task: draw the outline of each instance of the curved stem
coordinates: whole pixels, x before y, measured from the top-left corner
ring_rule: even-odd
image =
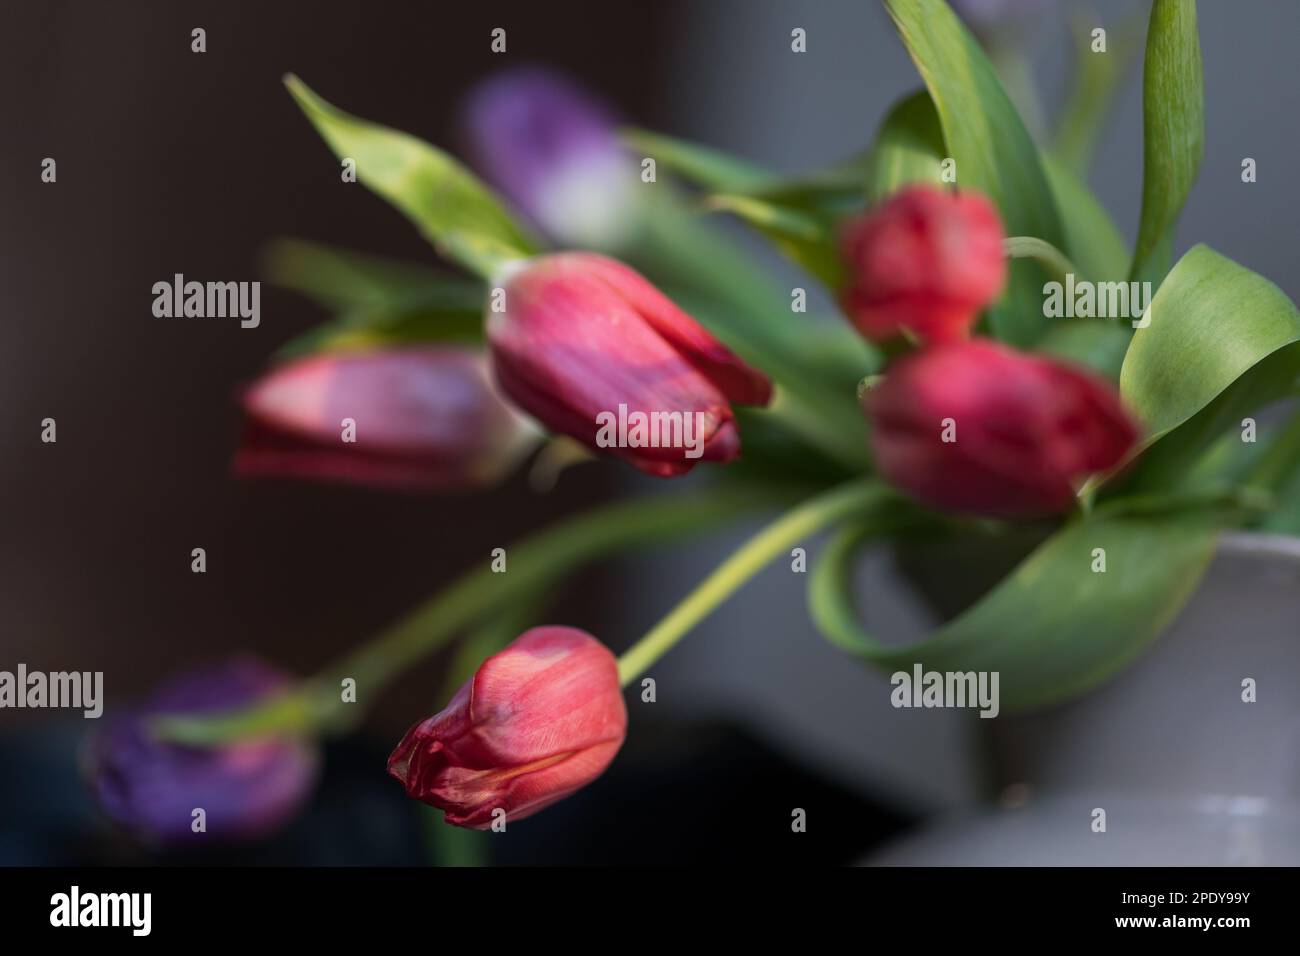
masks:
[[[697,624],[771,561],[794,544],[841,519],[870,509],[893,496],[884,486],[876,482],[854,481],[807,500],[793,509],[752,537],[707,577],[618,660],[620,683],[625,686],[651,666]]]
[[[1076,267],[1060,250],[1050,243],[1037,237],[1023,236],[1015,236],[1004,239],[1004,251],[1009,258],[1033,258],[1048,268],[1055,276],[1064,281],[1067,275],[1081,276]]]
[[[308,732],[345,726],[361,716],[367,704],[377,701],[384,686],[413,663],[443,646],[469,625],[543,589],[580,564],[632,545],[648,545],[703,531],[750,510],[785,500],[787,496],[770,488],[727,486],[688,496],[639,498],[598,508],[507,549],[507,572],[494,574],[485,555],[481,567],[469,573],[382,634],[294,690],[244,710],[205,717],[159,716],[152,727],[161,737],[195,745],[210,745],[241,737],[272,732]],[[339,684],[346,677],[356,681],[357,703],[342,703]]]

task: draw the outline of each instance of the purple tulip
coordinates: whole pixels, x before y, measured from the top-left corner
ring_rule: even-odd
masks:
[[[199,748],[161,741],[150,732],[148,718],[162,714],[198,715],[235,709],[268,696],[288,684],[288,678],[256,660],[244,656],[206,670],[179,676],[162,685],[139,707],[108,722],[89,740],[85,757],[90,783],[106,814],[146,842],[166,847],[252,840],[269,835],[293,817],[310,792],[316,779],[317,753],[312,742],[292,737],[258,737],[214,748]],[[195,832],[198,808],[203,810],[207,832]]]
[[[562,243],[609,250],[617,247],[627,232],[634,187],[638,184],[636,168],[618,142],[613,116],[601,103],[557,73],[541,67],[519,67],[495,75],[472,90],[465,103],[464,126],[470,158],[485,177],[544,232]]]

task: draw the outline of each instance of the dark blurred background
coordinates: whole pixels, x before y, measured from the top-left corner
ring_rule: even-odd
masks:
[[[288,669],[307,673],[391,622],[492,549],[629,484],[620,468],[575,468],[549,496],[534,495],[521,478],[490,496],[418,497],[308,484],[238,483],[228,473],[239,427],[233,392],[260,372],[273,349],[325,317],[309,302],[264,284],[261,327],[244,331],[233,321],[154,319],[151,285],[178,272],[197,279],[257,280],[257,254],[269,238],[290,234],[431,264],[433,253],[401,216],[360,186],[340,184],[337,164],[279,84],[291,70],[340,107],[449,146],[462,93],[503,63],[542,62],[564,68],[635,122],[739,151],[788,171],[834,161],[866,145],[889,103],[920,83],[882,8],[866,1],[532,2],[99,3],[7,3],[0,33],[0,276],[4,534],[0,536],[0,668],[103,670],[109,712],[172,672],[247,648]],[[915,817],[962,804],[978,790],[958,719],[947,712],[907,723],[886,705],[885,678],[858,670],[822,644],[804,621],[802,585],[772,573],[665,662],[665,703],[602,782],[554,811],[554,827],[519,830],[500,853],[507,862],[793,858],[847,861]],[[1257,1],[1200,4],[1207,94],[1207,155],[1175,252],[1203,238],[1300,296],[1293,238],[1300,193],[1266,187],[1289,173],[1299,99],[1287,46],[1300,24],[1300,5]],[[335,746],[319,802],[280,844],[253,852],[273,862],[422,862],[423,819],[378,770],[392,740],[416,716],[433,711],[441,666],[436,659],[402,680],[375,710],[364,734]],[[72,727],[40,712],[0,711],[0,863],[142,858],[107,832],[76,784]],[[732,538],[666,560],[594,568],[575,579],[550,616],[625,644],[725,550]],[[1093,184],[1130,238],[1141,206],[1140,78],[1130,74],[1100,150]],[[1035,27],[1043,99],[1060,101],[1069,64],[1062,19],[1050,12]],[[838,828],[791,849],[787,809],[816,799]],[[927,623],[914,602],[893,593],[870,613],[905,633]],[[1096,3],[1108,26],[1142,4]],[[1239,183],[1241,157],[1259,160],[1259,188]],[[789,56],[791,27],[808,29],[809,54]],[[508,57],[489,52],[493,27],[508,29]],[[58,444],[40,443],[42,418],[58,419]],[[40,182],[40,161],[57,159],[58,184]],[[207,549],[207,574],[190,573],[193,547]],[[207,30],[207,53],[191,53],[190,29]],[[754,830],[775,811],[778,821],[766,842]]]

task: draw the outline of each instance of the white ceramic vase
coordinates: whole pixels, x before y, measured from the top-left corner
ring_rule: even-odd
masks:
[[[988,806],[933,823],[865,861],[876,865],[1300,865],[1300,540],[1273,536],[1226,535],[1198,590],[1174,624],[1129,668],[1080,699],[1037,713],[976,722],[987,753],[995,800]],[[1254,680],[1255,702],[1243,701],[1243,681]]]

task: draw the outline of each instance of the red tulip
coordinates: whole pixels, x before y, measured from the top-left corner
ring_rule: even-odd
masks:
[[[1005,517],[1024,517],[1061,512],[1074,504],[1077,483],[1088,475],[1110,469],[1123,460],[1138,438],[1138,428],[1121,406],[1116,390],[1101,378],[1057,361],[1021,354],[987,340],[972,340],[913,353],[890,368],[882,383],[865,394],[864,403],[872,421],[874,453],[882,475],[920,500],[942,509]]]
[[[243,441],[234,463],[236,474],[345,481],[366,485],[418,489],[444,489],[488,484],[503,474],[529,446],[532,429],[495,393],[481,353],[455,347],[413,347],[389,350],[313,356],[278,367],[248,388],[242,399],[247,418]]]
[[[443,711],[411,727],[388,760],[388,772],[404,784],[408,795],[443,810],[448,823],[476,829],[488,829],[503,810],[509,822],[527,817],[590,783],[606,769],[625,738],[627,719],[614,656],[597,639],[575,628],[552,626],[531,629],[483,663]]]
[[[646,473],[667,477],[686,473],[700,460],[727,462],[737,457],[741,446],[730,403],[765,405],[772,397],[769,379],[748,366],[634,270],[614,260],[591,253],[562,253],[533,259],[504,278],[504,310],[487,314],[487,334],[497,380],[508,396],[551,429],[623,458]],[[639,435],[621,424],[639,419],[662,425]],[[609,431],[610,416],[618,426]]]
[[[928,186],[913,186],[900,191],[884,204],[844,226],[840,248],[851,280],[840,296],[845,312],[864,336],[879,343],[907,333],[929,344],[966,338],[980,311],[998,296],[1006,280],[1007,267],[1003,247],[1003,229],[995,207],[982,196],[968,192],[951,192]]]

